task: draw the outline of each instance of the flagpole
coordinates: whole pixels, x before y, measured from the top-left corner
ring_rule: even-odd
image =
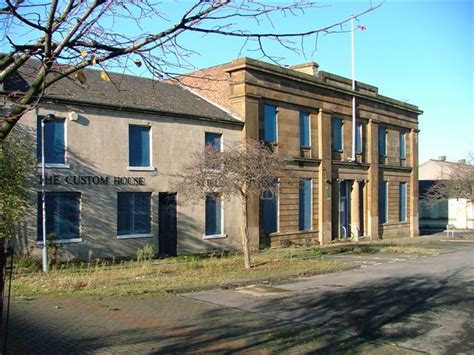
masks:
[[[355,61],[354,28],[354,17],[352,14],[351,21],[351,50],[352,72],[352,89],[353,93],[352,102],[352,154],[351,159],[354,163],[356,160],[356,108],[355,85]]]

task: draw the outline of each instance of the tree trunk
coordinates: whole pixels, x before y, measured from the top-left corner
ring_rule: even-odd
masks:
[[[250,253],[249,246],[249,238],[248,221],[248,217],[247,196],[243,194],[242,199],[242,210],[244,222],[244,230],[242,234],[242,246],[244,257],[244,263],[245,269],[250,269],[251,267]]]

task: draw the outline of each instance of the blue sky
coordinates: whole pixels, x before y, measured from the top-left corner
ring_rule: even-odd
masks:
[[[462,1],[418,1],[386,0],[380,8],[360,18],[357,24],[366,26],[366,31],[356,31],[356,80],[379,87],[379,94],[417,105],[425,113],[420,117],[419,162],[445,154],[449,161],[466,158],[470,152],[474,153],[474,0]],[[250,31],[297,32],[331,25],[363,11],[380,1],[337,1],[320,0],[322,7],[310,10],[296,16],[273,16],[274,28],[268,24],[257,25],[255,21],[237,23],[236,27]],[[265,48],[271,55],[285,58],[280,63],[284,65],[292,65],[312,60],[317,62],[322,70],[347,77],[351,77],[350,32],[319,36],[317,50],[314,52],[314,41],[305,41],[305,56],[284,49],[268,41]],[[247,56],[259,59],[260,53],[251,50],[256,47],[252,44],[240,54],[241,42],[233,38],[187,33],[180,40],[180,44],[197,52],[188,59],[198,69],[228,62],[240,56]],[[192,2],[186,0],[182,1],[164,0],[159,9],[172,20],[180,17]],[[158,18],[140,23],[145,32],[156,32],[171,24]],[[117,22],[118,30],[129,34],[135,31],[122,22]],[[13,34],[25,39],[34,34],[21,32]],[[139,75],[148,75],[134,66],[130,70]],[[5,50],[6,43],[2,43],[1,48]]]
[[[427,1],[412,2],[388,0],[378,9],[360,18],[358,24],[365,25],[368,29],[356,32],[356,80],[377,86],[380,94],[417,105],[425,112],[420,118],[420,141],[419,150],[420,162],[445,154],[449,160],[465,159],[469,152],[474,152],[474,114],[473,110],[474,60],[474,7],[471,1],[458,2],[454,1],[439,2]],[[314,42],[307,42],[306,58],[270,44],[267,48],[272,54],[284,56],[283,64],[291,65],[310,60],[316,61],[322,70],[349,77],[351,76],[350,46],[350,33],[320,36],[316,52],[311,56]],[[322,1],[321,4],[330,6],[312,11],[294,18],[278,18],[274,21],[275,31],[288,32],[313,27],[322,27],[362,11],[371,5],[368,1],[346,2]],[[186,43],[201,54],[192,57],[194,66],[205,67],[220,64],[236,58],[239,54],[240,44],[228,38],[193,36],[186,37]],[[242,55],[258,58],[258,53],[246,50]],[[179,12],[180,6],[173,4],[171,14]],[[246,25],[249,30],[257,28],[255,24]]]

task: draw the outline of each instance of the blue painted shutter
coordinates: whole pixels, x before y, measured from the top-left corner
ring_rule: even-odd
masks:
[[[63,240],[79,238],[80,236],[80,193],[68,193],[70,192],[61,193],[47,192],[45,200],[46,208],[46,234],[55,233],[58,240]],[[42,241],[42,216],[41,193],[38,193],[38,218],[37,222],[38,228],[38,240]]]
[[[379,130],[379,155],[383,157],[387,156],[386,155],[386,128],[384,127],[380,127]]]
[[[342,151],[342,139],[343,141],[342,134],[342,120],[340,119],[333,119],[332,122],[332,132],[333,150],[338,151]]]
[[[269,105],[264,105],[264,135],[263,139],[266,143],[277,144],[277,128],[276,115],[277,111],[275,106]]]
[[[206,196],[205,214],[206,212],[205,219],[205,235],[214,235],[222,233],[221,218],[221,198],[214,194],[210,194]]]
[[[132,220],[130,211],[132,210],[132,206],[131,202],[130,193],[118,193],[117,198],[117,235],[124,235],[131,234],[132,232],[131,220]]]
[[[129,125],[129,166],[139,166],[146,167],[150,166],[150,127],[148,127]]]
[[[406,207],[407,201],[407,185],[405,182],[401,182],[400,184],[399,199],[399,221],[403,222],[407,220],[407,211]]]
[[[382,224],[387,222],[387,182],[385,181],[380,181],[379,184],[379,223]]]
[[[400,148],[400,157],[401,159],[405,159],[406,157],[406,138],[405,133],[401,132],[400,133],[400,138],[399,142]]]
[[[307,230],[311,229],[311,179],[301,179],[299,185],[299,230]]]
[[[205,135],[205,146],[209,146],[208,145],[212,146],[215,150],[215,151],[220,152],[222,148],[221,144],[221,140],[222,136],[221,134],[206,132]]]
[[[45,151],[45,163],[52,164],[65,164],[65,131],[64,127],[65,121],[64,119],[57,119],[59,120],[52,121],[45,123],[44,133],[45,133],[44,147]],[[37,123],[37,157],[40,162],[41,156],[41,120],[42,119],[38,118]]]
[[[355,147],[356,153],[362,153],[362,125],[361,123],[357,123],[356,126],[356,138]]]
[[[151,225],[150,202],[151,202],[149,193],[134,193],[134,227],[133,234],[147,234],[151,232]]]
[[[310,146],[310,117],[309,113],[305,112],[300,112],[300,146],[303,148],[309,148]]]
[[[261,205],[263,210],[262,212],[263,224],[262,226],[264,235],[267,235],[271,233],[277,232],[277,228],[278,198],[276,194],[272,195],[268,193],[264,193],[263,196]]]
[[[147,234],[151,233],[151,194],[146,192],[142,193],[128,193],[118,193],[117,200],[117,235],[140,234]]]

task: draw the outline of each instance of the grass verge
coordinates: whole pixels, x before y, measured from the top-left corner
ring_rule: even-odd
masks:
[[[253,266],[250,270],[244,270],[241,255],[200,257],[192,256],[171,258],[159,260],[137,261],[124,261],[118,264],[114,264],[97,261],[79,264],[63,264],[51,269],[47,275],[37,272],[21,272],[19,268],[14,275],[12,286],[14,295],[29,297],[36,295],[93,295],[97,296],[116,295],[135,295],[165,292],[170,289],[182,289],[212,285],[216,286],[262,279],[289,277],[297,275],[309,275],[347,269],[352,266],[340,262],[326,261],[321,256],[319,248],[301,248],[292,247],[284,249],[271,249],[254,253],[252,258]]]

